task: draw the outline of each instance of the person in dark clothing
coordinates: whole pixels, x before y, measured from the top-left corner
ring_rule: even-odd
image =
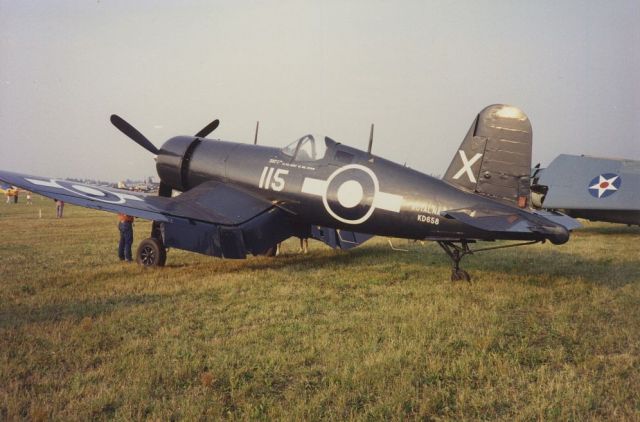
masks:
[[[61,218],[63,217],[64,205],[64,201],[56,199],[54,199],[54,200],[56,204],[56,214],[57,218]]]
[[[133,225],[134,217],[130,216],[121,213],[117,215],[119,220],[118,226],[120,234],[118,253],[119,259],[122,261],[127,260],[125,261],[132,262],[132,254],[131,249],[133,241]]]

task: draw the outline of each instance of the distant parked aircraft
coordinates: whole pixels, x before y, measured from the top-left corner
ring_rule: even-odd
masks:
[[[613,159],[562,154],[552,161],[547,168],[534,170],[532,188],[532,201],[535,207],[547,209],[559,210],[573,217],[606,222],[640,225],[640,161],[625,159]]]

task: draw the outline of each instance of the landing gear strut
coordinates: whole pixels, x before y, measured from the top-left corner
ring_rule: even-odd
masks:
[[[461,260],[465,255],[474,253],[470,249],[467,241],[460,241],[461,245],[459,246],[450,241],[439,241],[437,242],[452,260],[452,268],[451,281],[458,281],[463,280],[469,282],[471,281],[471,277],[466,271],[461,269],[459,266]]]
[[[451,281],[458,281],[463,280],[470,282],[472,277],[464,270],[460,269],[459,264],[462,258],[466,255],[478,252],[499,249],[536,244],[537,243],[544,243],[544,240],[535,240],[526,242],[496,246],[471,250],[469,247],[469,243],[474,243],[474,240],[460,240],[455,242],[461,245],[457,245],[452,241],[436,241],[451,259],[453,264],[452,269]]]

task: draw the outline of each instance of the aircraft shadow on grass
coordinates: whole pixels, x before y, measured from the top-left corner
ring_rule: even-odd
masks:
[[[617,289],[629,284],[640,282],[637,262],[608,258],[589,258],[571,253],[554,250],[530,250],[525,254],[511,251],[499,255],[495,254],[479,259],[470,259],[469,263],[481,276],[502,274],[526,278],[513,283],[524,283],[553,288],[558,280],[567,278],[567,268],[571,268],[571,279],[578,279],[596,286]],[[398,252],[389,262],[389,250],[382,246],[370,246],[345,253],[341,252],[323,255],[313,251],[310,256],[286,255],[275,259],[259,258],[235,264],[231,261],[222,261],[215,274],[240,274],[264,270],[284,271],[288,274],[291,270],[310,271],[326,269],[329,265],[334,271],[334,277],[339,278],[352,271],[354,267],[365,262],[386,262],[400,273],[405,267],[428,264],[428,273],[445,279],[449,267],[444,259],[429,254],[437,250],[429,247],[407,253]],[[176,294],[131,294],[123,296],[96,301],[75,301],[59,304],[48,304],[33,306],[22,304],[13,304],[0,307],[0,329],[15,329],[32,323],[54,322],[72,319],[80,321],[87,316],[92,318],[114,312],[124,307],[143,306],[162,302]],[[187,265],[172,264],[165,271],[177,270]],[[210,275],[211,260],[203,266]],[[389,276],[394,284],[401,283],[396,276]],[[616,279],[612,279],[611,266],[615,266]],[[199,268],[192,266],[194,276],[198,277]],[[513,265],[519,260],[519,265]]]
[[[481,278],[483,274],[514,276],[514,283],[518,283],[515,277],[528,277],[526,282],[542,286],[553,287],[556,283],[549,278],[580,279],[594,285],[618,288],[631,283],[640,282],[640,273],[636,262],[604,257],[588,257],[555,249],[543,250],[530,250],[525,251],[506,250],[500,253],[487,254],[478,259],[471,255],[468,265],[478,271]],[[286,255],[272,259],[265,258],[251,259],[242,263],[236,263],[232,261],[220,261],[221,265],[216,270],[216,274],[232,274],[266,270],[280,270],[288,272],[295,272],[321,270],[330,267],[335,271],[334,277],[339,278],[359,265],[367,263],[383,263],[399,271],[411,265],[428,265],[425,274],[441,274],[444,281],[449,267],[446,261],[436,254],[437,250],[431,245],[406,252],[394,252],[393,259],[389,260],[389,248],[382,246],[371,246],[343,252],[324,254],[313,252],[309,255]],[[612,265],[619,278],[612,279]],[[178,268],[183,267],[175,264],[167,268]]]
[[[611,225],[601,226],[585,227],[576,232],[576,235],[579,236],[582,234],[614,235],[631,236],[640,236],[640,227],[632,227],[620,225],[615,225]]]

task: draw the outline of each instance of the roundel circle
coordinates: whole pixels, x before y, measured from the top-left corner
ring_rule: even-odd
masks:
[[[102,202],[115,203],[125,203],[124,199],[120,196],[104,189],[100,189],[99,187],[81,185],[76,183],[60,180],[56,180],[56,183],[61,187],[66,190],[81,196],[91,199],[98,200]]]
[[[610,173],[603,173],[593,178],[590,182],[588,186],[588,190],[591,195],[597,198],[605,198],[615,193],[621,186],[622,179],[618,174]]]
[[[333,173],[326,181],[326,189],[323,195],[323,203],[328,213],[337,220],[349,224],[359,224],[367,220],[372,214],[375,209],[374,203],[374,199],[379,190],[379,184],[376,176],[370,168],[357,164],[351,164],[340,168]]]

